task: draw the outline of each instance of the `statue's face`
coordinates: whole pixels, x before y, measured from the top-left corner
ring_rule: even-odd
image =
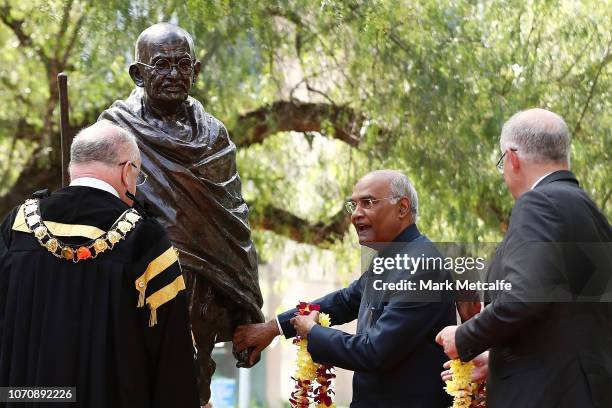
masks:
[[[171,64],[169,72],[139,64],[138,67],[142,76],[142,83],[148,98],[154,103],[161,105],[168,104],[172,105],[184,102],[188,96],[190,89],[199,69],[199,63],[192,56],[192,52],[189,42],[183,37],[174,33],[168,33],[164,36],[150,39],[141,47],[140,61],[151,66],[161,66]],[[186,73],[184,68],[185,58],[191,59],[192,69]]]

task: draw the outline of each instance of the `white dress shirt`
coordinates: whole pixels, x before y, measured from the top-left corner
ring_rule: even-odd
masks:
[[[532,190],[546,177],[553,173],[554,172],[549,172],[538,179],[532,186],[530,190]]]
[[[111,185],[106,182],[96,178],[90,177],[82,177],[71,181],[70,186],[83,186],[90,187],[105,191],[110,193],[114,195],[119,198],[120,198],[118,193]]]

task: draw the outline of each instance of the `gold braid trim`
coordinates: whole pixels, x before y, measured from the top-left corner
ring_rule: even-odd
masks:
[[[174,247],[170,247],[164,252],[149,263],[145,271],[135,282],[136,289],[139,293],[139,298],[137,307],[143,307],[145,303],[145,292],[149,281],[173,264],[178,261],[177,253]]]
[[[146,303],[151,312],[149,323],[149,327],[154,326],[157,322],[157,309],[164,304],[175,298],[180,291],[185,289],[185,283],[182,275],[179,275],[175,280],[146,298]]]

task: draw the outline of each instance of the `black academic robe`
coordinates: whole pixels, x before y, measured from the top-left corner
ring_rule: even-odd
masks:
[[[192,341],[189,330],[184,284],[177,256],[160,224],[153,218],[144,216],[112,250],[102,253],[95,259],[87,259],[76,263],[55,257],[42,246],[24,223],[23,210],[21,206],[11,212],[0,227],[0,386],[51,386],[76,387],[77,403],[53,404],[57,406],[96,408],[118,407],[198,407]],[[112,194],[98,189],[72,186],[62,189],[40,200],[40,213],[48,229],[64,243],[81,244],[107,231],[128,206]],[[34,404],[8,406],[40,406]]]

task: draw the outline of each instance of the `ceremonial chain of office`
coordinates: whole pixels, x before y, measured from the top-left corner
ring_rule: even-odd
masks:
[[[65,243],[60,240],[50,232],[41,216],[38,199],[27,199],[23,208],[24,218],[27,226],[34,235],[40,244],[55,256],[76,263],[83,260],[94,259],[100,254],[113,249],[116,244],[125,238],[128,234],[142,218],[138,211],[132,208],[125,211],[114,223],[108,232],[95,239],[89,241],[82,245],[73,245]]]

